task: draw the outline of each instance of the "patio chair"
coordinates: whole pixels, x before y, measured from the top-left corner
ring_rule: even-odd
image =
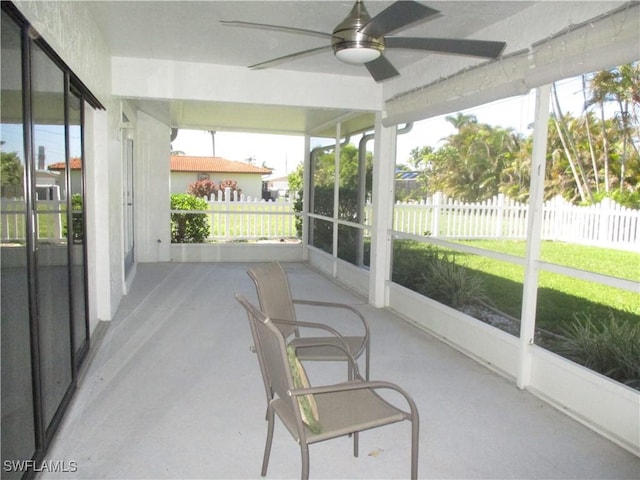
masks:
[[[291,291],[285,270],[278,261],[254,267],[248,270],[248,274],[256,286],[260,309],[274,322],[290,345],[294,348],[298,359],[302,361],[347,361],[349,369],[348,354],[344,351],[345,344],[349,353],[356,359],[364,353],[365,361],[365,379],[369,380],[370,350],[370,336],[368,323],[361,313],[352,306],[341,303],[296,299],[292,298]],[[314,322],[300,321],[296,319],[296,305],[302,305],[323,308],[323,313],[331,314],[331,309],[340,309],[349,311],[351,317],[358,320],[362,334],[358,335],[343,335],[329,325]],[[324,331],[324,336],[301,336],[299,327],[307,327]]]
[[[267,412],[268,429],[261,474],[266,477],[274,430],[275,414],[281,420],[300,447],[302,464],[301,479],[306,480],[309,476],[309,445],[342,436],[352,435],[354,443],[354,457],[358,456],[359,432],[366,430],[407,420],[411,422],[411,479],[417,479],[419,434],[419,417],[416,405],[410,396],[396,384],[380,381],[365,381],[359,374],[355,359],[345,351],[354,371],[354,380],[325,386],[311,387],[301,363],[297,360],[293,348],[289,347],[279,328],[265,315],[239,293],[234,296],[243,305],[248,317],[265,388],[269,392]],[[391,390],[399,394],[392,404],[380,396],[378,390]],[[399,408],[394,404],[406,401],[409,410]]]

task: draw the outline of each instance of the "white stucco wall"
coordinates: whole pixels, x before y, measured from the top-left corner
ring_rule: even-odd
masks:
[[[170,127],[139,110],[137,114],[135,141],[134,181],[135,203],[135,251],[138,262],[161,262],[170,260]]]
[[[109,49],[97,25],[86,6],[83,2],[71,2],[18,0],[13,2],[34,28],[103,104],[108,103],[111,96],[111,66]]]

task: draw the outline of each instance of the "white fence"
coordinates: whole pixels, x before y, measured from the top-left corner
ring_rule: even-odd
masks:
[[[399,203],[395,205],[393,230],[401,232],[443,238],[470,239],[494,238],[511,239],[525,239],[527,234],[528,206],[501,195],[484,202],[465,204],[445,197],[439,193],[419,203]],[[608,199],[591,206],[574,206],[557,197],[543,204],[543,239],[601,246],[640,252],[640,211],[623,207]],[[296,218],[292,201],[279,200],[275,202],[241,197],[236,200],[211,200],[206,211],[185,211],[180,213],[203,213],[208,214],[211,240],[256,239],[276,239],[297,237]],[[0,226],[1,240],[7,241],[24,239],[24,201],[3,199]],[[39,214],[40,232],[41,237],[54,239],[61,237],[63,209],[57,201],[41,201]],[[370,206],[366,207],[367,218],[370,219]]]
[[[228,200],[209,200],[209,209],[204,213],[208,214],[210,229],[209,240],[240,240],[281,239],[297,237],[294,207],[293,201],[281,199],[276,201],[269,201],[247,198],[242,195],[232,201]]]
[[[474,239],[503,238],[501,239],[525,239],[527,234],[528,214],[528,205],[511,200],[503,195],[499,195],[487,201],[465,204],[446,197],[439,192],[419,203],[399,203],[394,206],[394,231],[441,238]],[[588,206],[579,206],[571,205],[559,196],[543,204],[542,238],[546,240],[564,241],[564,242],[608,247],[627,250],[640,251],[640,211],[621,206],[609,199],[605,199],[599,204]]]
[[[38,240],[42,241],[45,240],[51,242],[60,242],[64,240],[66,220],[66,200],[38,200],[37,222],[38,226]],[[25,201],[21,199],[10,199],[2,198],[0,203],[1,207],[0,214],[0,238],[3,242],[18,241],[24,241],[26,228],[25,217]]]

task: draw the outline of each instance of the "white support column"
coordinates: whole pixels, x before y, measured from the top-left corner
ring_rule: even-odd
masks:
[[[89,159],[85,165],[86,191],[91,193],[86,195],[86,216],[91,220],[87,225],[87,257],[90,328],[92,332],[99,320],[111,320],[114,313],[113,304],[119,302],[119,296],[116,302],[112,302],[112,285],[110,273],[111,269],[113,246],[113,232],[117,230],[111,222],[110,213],[111,191],[115,189],[110,187],[110,181],[103,181],[110,178],[109,168],[112,154],[119,146],[109,136],[109,120],[107,112],[86,107],[85,127],[85,158]]]
[[[375,123],[375,143],[373,173],[372,213],[373,217],[369,285],[369,302],[374,306],[380,308],[387,304],[386,283],[390,276],[392,239],[390,233],[393,217],[396,144],[396,125],[386,128],[382,126],[381,113],[377,112]]]
[[[550,84],[537,88],[536,103],[536,111],[533,136],[533,148],[531,166],[531,174],[526,261],[524,280],[519,349],[519,360],[517,380],[517,386],[522,389],[529,385],[531,376],[532,360],[531,348],[534,342],[538,279],[539,269],[538,264],[540,252],[546,156],[549,114]]]
[[[310,140],[310,136],[306,135],[304,140],[303,175],[303,199],[302,222],[302,234],[303,256],[303,261],[308,261],[308,257],[309,227],[309,215],[308,217],[310,202],[309,204],[310,195],[311,161]]]
[[[332,254],[334,258],[333,267],[333,278],[337,277],[337,263],[335,260],[338,256],[338,236],[339,226],[337,222],[340,203],[339,195],[340,175],[341,138],[341,123],[336,124],[335,139],[334,162],[334,187],[333,210],[333,229],[332,250]]]

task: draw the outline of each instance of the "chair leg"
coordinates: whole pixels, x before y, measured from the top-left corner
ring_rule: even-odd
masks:
[[[370,380],[369,370],[370,366],[370,348],[368,345],[365,352],[365,380],[368,381]]]
[[[419,420],[417,416],[411,421],[412,428],[411,451],[411,480],[417,480],[418,476],[418,464],[419,442]]]
[[[309,452],[308,445],[300,443],[301,453],[301,462],[302,466],[301,475],[301,480],[308,480],[309,476]]]
[[[267,410],[267,415],[268,427],[267,436],[263,461],[262,465],[261,476],[266,476],[269,460],[272,443],[274,428],[274,412],[270,405]]]
[[[353,433],[354,451],[354,457],[358,457],[359,453],[359,432],[355,432]]]

